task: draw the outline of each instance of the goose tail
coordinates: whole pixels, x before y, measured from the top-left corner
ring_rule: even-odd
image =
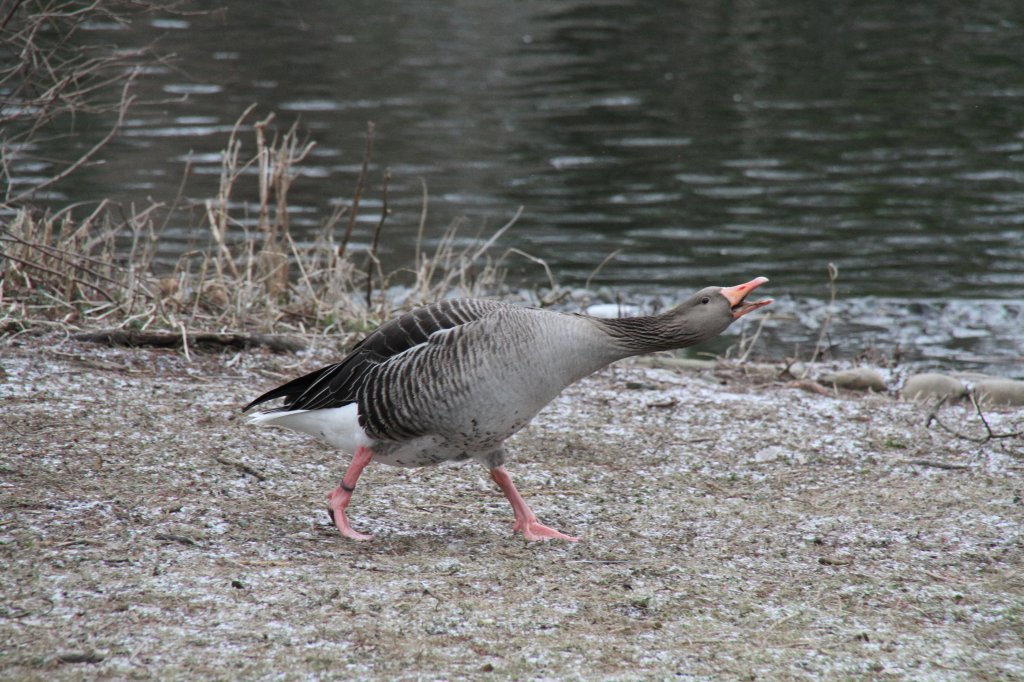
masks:
[[[359,424],[357,405],[353,403],[342,407],[310,410],[290,410],[258,412],[248,416],[247,423],[256,426],[280,426],[316,437],[347,452],[354,453],[358,446],[369,447],[373,442]]]

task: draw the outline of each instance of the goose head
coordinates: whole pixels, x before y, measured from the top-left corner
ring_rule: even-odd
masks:
[[[730,287],[707,287],[695,293],[666,314],[666,322],[676,328],[673,334],[686,341],[686,345],[692,345],[715,337],[731,325],[734,321],[751,312],[772,303],[772,299],[748,302],[745,298],[754,290],[768,281],[766,277],[758,277],[746,283]]]

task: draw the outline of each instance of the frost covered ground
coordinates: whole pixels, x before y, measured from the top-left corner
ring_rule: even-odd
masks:
[[[300,357],[261,353],[184,355],[170,351],[108,349],[53,337],[0,339],[0,677],[7,679],[596,679],[801,679],[1024,680],[1024,438],[996,438],[980,444],[926,426],[928,409],[884,396],[823,396],[732,372],[684,373],[622,363],[572,387],[511,442],[510,473],[544,522],[583,539],[577,544],[528,544],[511,533],[511,509],[480,467],[471,463],[416,471],[371,466],[362,478],[349,514],[355,528],[377,534],[365,545],[343,540],[329,523],[323,494],[336,485],[348,460],[303,436],[246,427],[238,408],[279,381],[320,365],[341,349],[322,348]],[[943,423],[977,438],[986,433],[972,407],[954,404],[938,412]],[[1024,409],[985,411],[996,434],[1024,430]]]

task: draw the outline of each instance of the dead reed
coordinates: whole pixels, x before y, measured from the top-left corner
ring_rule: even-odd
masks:
[[[0,329],[16,329],[45,324],[188,332],[323,333],[365,329],[390,316],[397,308],[435,300],[453,292],[473,297],[497,290],[504,276],[503,260],[512,252],[492,256],[496,242],[520,215],[521,211],[495,233],[465,238],[466,226],[458,221],[446,228],[432,249],[427,249],[427,195],[425,187],[414,264],[394,272],[382,272],[377,253],[389,207],[385,197],[370,249],[363,254],[348,247],[352,220],[340,231],[341,220],[355,211],[368,180],[363,172],[351,204],[327,217],[314,241],[301,246],[291,235],[287,196],[315,142],[302,140],[296,125],[283,132],[272,131],[273,114],[252,122],[252,107],[239,116],[224,148],[218,192],[204,203],[200,228],[208,233],[207,245],[183,254],[172,269],[158,269],[155,258],[162,228],[159,216],[167,207],[156,203],[121,214],[105,201],[83,219],[75,219],[70,209],[41,214],[21,207],[0,228]],[[254,177],[257,206],[246,206],[235,197],[251,190]],[[393,285],[400,285],[406,293],[400,302],[384,293]],[[256,152],[245,154],[247,136],[251,135]],[[372,146],[368,141],[364,166],[368,166]]]

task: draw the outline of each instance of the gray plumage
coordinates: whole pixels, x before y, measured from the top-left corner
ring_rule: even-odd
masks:
[[[602,319],[478,299],[449,300],[418,308],[376,329],[338,362],[296,379],[260,396],[244,409],[281,397],[284,405],[252,416],[253,423],[274,423],[309,433],[352,452],[364,447],[373,459],[398,466],[422,466],[448,460],[475,458],[495,472],[505,461],[504,441],[519,430],[567,386],[621,358],[641,353],[685,347],[719,335],[736,318],[768,302],[745,304],[742,297],[767,280],[761,278],[731,289],[706,288],[663,315],[615,319]],[[338,525],[344,534],[352,533],[346,523]],[[503,489],[515,487],[496,478]],[[348,496],[337,510],[343,512]]]

